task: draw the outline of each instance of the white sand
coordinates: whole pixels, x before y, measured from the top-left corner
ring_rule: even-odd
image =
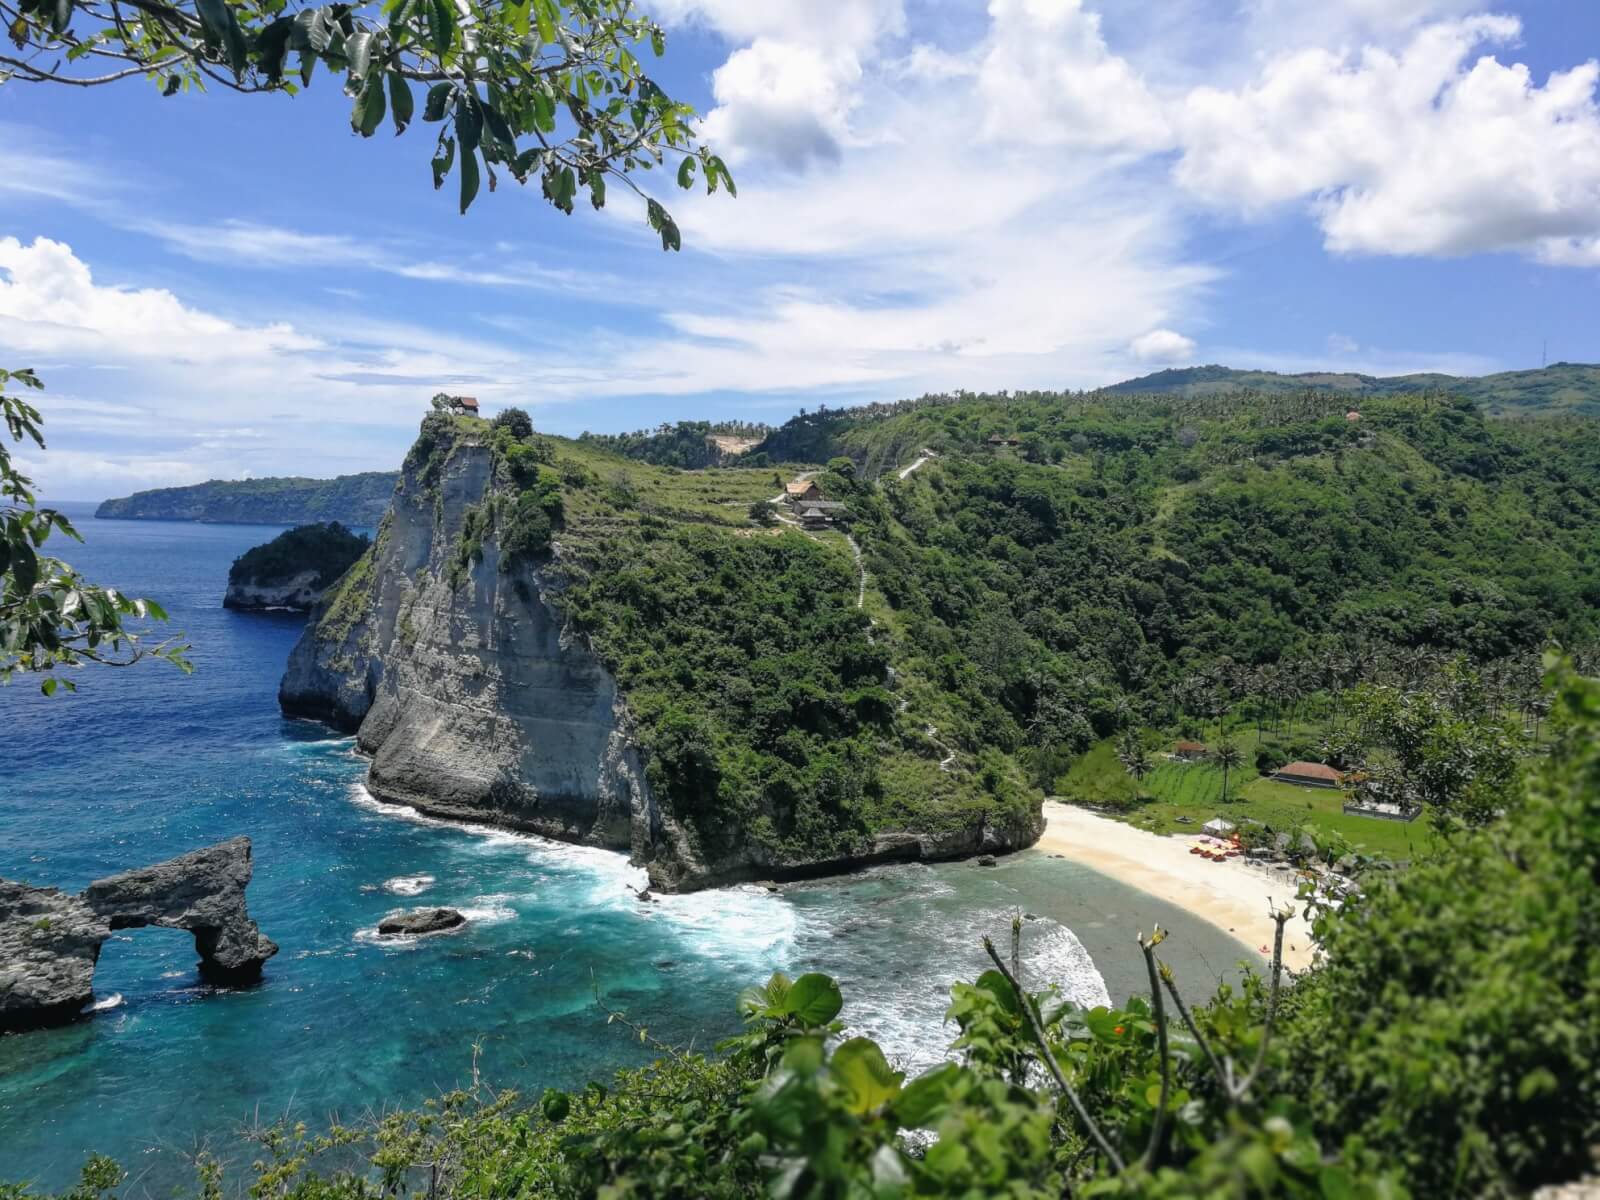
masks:
[[[1179,907],[1231,934],[1254,949],[1264,965],[1270,963],[1274,926],[1269,913],[1273,903],[1281,906],[1294,900],[1297,882],[1294,876],[1246,863],[1242,858],[1218,863],[1189,852],[1201,835],[1161,836],[1052,800],[1044,805],[1046,829],[1036,847],[1043,852],[1058,854]],[[1299,904],[1296,915],[1285,927],[1284,962],[1292,970],[1309,967],[1316,953]]]

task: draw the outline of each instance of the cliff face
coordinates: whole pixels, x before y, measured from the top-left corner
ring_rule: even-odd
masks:
[[[309,613],[323,594],[320,573],[308,569],[282,581],[268,584],[251,581],[230,582],[224,597],[223,607],[245,611],[266,611],[285,608]]]
[[[439,463],[408,462],[374,547],[326,599],[292,653],[279,695],[284,711],[316,717],[357,733],[360,748],[373,756],[368,785],[375,796],[442,817],[491,823],[565,840],[623,849],[645,858],[660,835],[658,818],[613,680],[580,640],[567,636],[546,597],[550,584],[532,564],[507,564],[491,530],[461,562],[482,505],[493,498],[491,451],[469,440],[454,440]]]

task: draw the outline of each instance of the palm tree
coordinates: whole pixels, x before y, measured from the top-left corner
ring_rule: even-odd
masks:
[[[1212,750],[1212,759],[1223,771],[1222,803],[1228,801],[1228,786],[1230,773],[1243,764],[1243,755],[1238,746],[1230,741],[1221,741]]]
[[[1151,770],[1151,759],[1134,731],[1130,729],[1124,735],[1119,745],[1118,756],[1121,763],[1130,776],[1137,782],[1142,780]]]

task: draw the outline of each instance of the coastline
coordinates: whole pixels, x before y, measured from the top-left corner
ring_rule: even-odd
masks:
[[[1293,900],[1295,881],[1238,860],[1217,863],[1189,853],[1193,838],[1156,835],[1053,799],[1044,803],[1045,829],[1034,849],[1057,854],[1183,909],[1225,931],[1256,950],[1264,966],[1269,963],[1274,927],[1268,914],[1270,903]],[[1305,917],[1299,912],[1285,927],[1283,962],[1293,972],[1310,968],[1317,953]]]

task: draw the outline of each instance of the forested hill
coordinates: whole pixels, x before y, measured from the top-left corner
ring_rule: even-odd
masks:
[[[890,631],[903,678],[928,681],[922,701],[952,744],[1058,762],[1132,720],[1167,717],[1172,697],[1195,679],[1258,675],[1314,689],[1335,660],[1420,652],[1461,653],[1482,660],[1532,654],[1552,636],[1567,645],[1593,645],[1600,633],[1600,422],[1584,417],[1490,421],[1470,402],[1421,397],[1373,397],[1352,421],[1342,398],[1305,393],[1275,397],[968,396],[797,418],[768,442],[774,457],[835,462],[818,479],[825,495],[849,504],[868,575],[868,607]],[[937,453],[909,477],[900,476],[926,449]]]
[[[296,477],[273,477],[234,481],[215,480],[196,485],[143,491],[126,498],[104,500],[95,514],[100,519],[172,520],[223,523],[301,525],[336,521],[347,526],[375,528],[389,502],[399,473],[395,472],[368,472],[324,480]]]
[[[1242,370],[1214,365],[1166,370],[1116,384],[1102,390],[1117,394],[1149,394],[1195,396],[1242,391],[1269,394],[1321,391],[1335,393],[1357,401],[1367,396],[1423,392],[1442,392],[1473,401],[1491,416],[1521,416],[1575,413],[1600,416],[1600,365],[1559,363],[1540,369],[1505,372],[1479,377],[1462,377],[1431,373],[1381,377],[1355,373],[1327,372],[1288,374],[1257,370]]]

